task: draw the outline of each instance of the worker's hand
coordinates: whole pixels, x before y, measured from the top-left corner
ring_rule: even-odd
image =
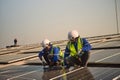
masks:
[[[82,50],[79,55],[80,58],[84,53]]]
[[[46,63],[46,62],[42,60],[42,65],[45,65]]]
[[[80,49],[77,54],[79,55],[82,51],[82,49]]]
[[[80,57],[79,59],[78,57],[79,62],[82,62]]]
[[[82,51],[82,49],[80,49],[79,52],[80,54]]]
[[[48,56],[49,59],[53,58],[53,56],[54,55],[50,54]]]
[[[83,52],[81,48],[78,52],[78,56],[81,57],[82,56],[84,52]]]

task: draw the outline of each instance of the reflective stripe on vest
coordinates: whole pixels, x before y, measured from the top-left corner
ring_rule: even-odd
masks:
[[[77,42],[77,51],[75,48],[74,44],[70,42],[69,41],[67,46],[70,51],[70,56],[76,56],[79,50],[82,49],[83,45],[83,43],[80,37],[79,39],[78,37]]]

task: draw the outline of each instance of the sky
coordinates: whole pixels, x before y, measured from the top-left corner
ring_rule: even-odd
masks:
[[[30,44],[39,43],[46,38],[50,40],[50,41],[65,40],[67,39],[67,35],[69,31],[73,30],[77,30],[79,33],[81,37],[89,37],[103,35],[112,34],[116,34],[117,32],[116,14],[115,7],[115,0],[0,0],[0,48],[3,47],[10,45],[13,45],[13,41],[15,37],[16,38],[18,39],[18,43],[19,45],[23,45]],[[117,14],[119,33],[120,31],[120,0],[116,0],[117,2]]]

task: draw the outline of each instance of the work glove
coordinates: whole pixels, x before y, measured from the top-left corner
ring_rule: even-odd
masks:
[[[76,53],[79,55],[81,53],[82,49],[81,49]]]
[[[81,53],[80,52],[79,57],[81,57],[84,53],[82,50]]]
[[[83,54],[83,52],[81,48],[78,52],[78,56],[81,57]]]

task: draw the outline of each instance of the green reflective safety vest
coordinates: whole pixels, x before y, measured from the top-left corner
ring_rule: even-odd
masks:
[[[54,47],[60,48],[59,49],[59,54],[58,54],[60,58],[62,58],[63,60],[64,56],[64,55],[59,46],[52,46],[52,49],[50,53],[51,54],[53,55],[53,51]]]
[[[83,43],[80,37],[77,39],[77,51],[75,48],[74,42],[73,44],[71,41],[68,42],[67,47],[70,51],[70,56],[74,56],[78,55],[78,52],[81,48],[82,50],[83,44]]]

